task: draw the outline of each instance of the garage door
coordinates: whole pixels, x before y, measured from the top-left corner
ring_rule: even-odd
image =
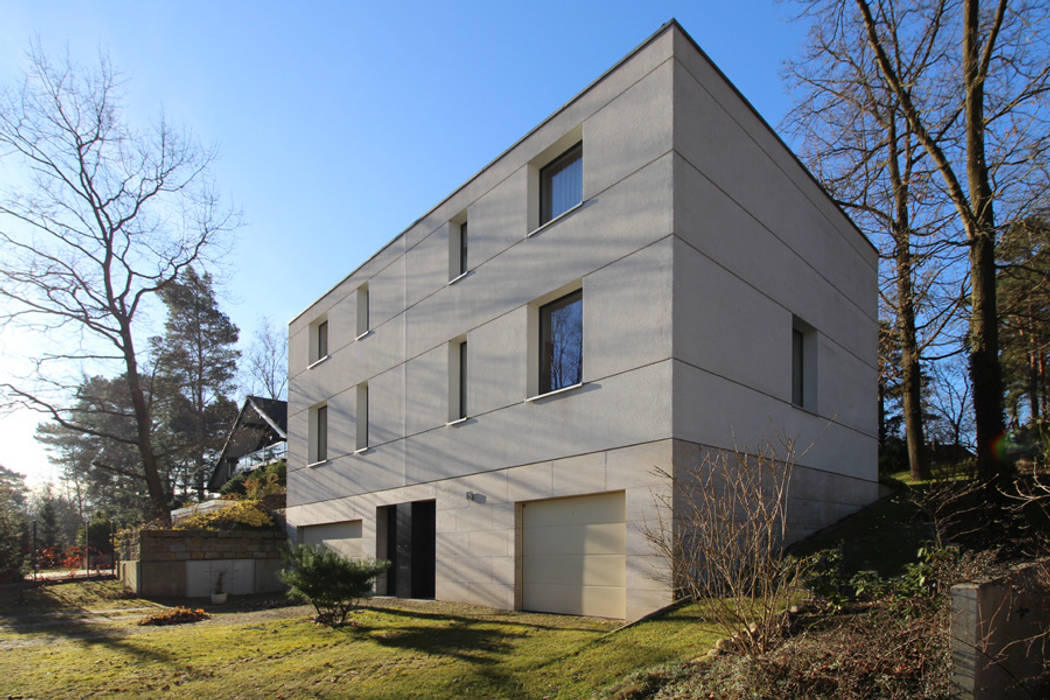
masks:
[[[358,520],[304,527],[299,529],[300,543],[313,545],[323,544],[344,556],[352,558],[359,558],[363,556],[361,544],[362,540],[362,522]]]
[[[623,492],[523,503],[523,608],[527,610],[617,618],[625,618],[625,501]]]

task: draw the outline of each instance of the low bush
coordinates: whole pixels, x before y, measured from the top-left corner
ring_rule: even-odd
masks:
[[[284,491],[286,487],[286,460],[281,460],[250,472],[240,472],[220,487],[220,494],[229,497],[261,498],[269,493],[278,493]]]
[[[238,529],[261,529],[273,527],[274,521],[270,514],[264,509],[259,501],[251,500],[241,500],[214,511],[194,513],[174,526],[174,529],[208,529],[215,530]]]
[[[356,561],[348,559],[322,545],[299,545],[286,549],[285,560],[289,567],[281,571],[280,579],[290,587],[286,594],[292,599],[303,600],[313,605],[317,613],[317,622],[331,626],[344,625],[348,613],[356,607],[360,600],[371,595],[373,578],[385,571],[391,564],[386,561],[364,560]]]
[[[191,623],[211,618],[203,609],[192,609],[180,606],[173,608],[173,609],[151,615],[140,620],[137,624],[141,626],[151,625],[160,626]]]

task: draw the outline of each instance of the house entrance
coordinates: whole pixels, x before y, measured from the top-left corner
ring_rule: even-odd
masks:
[[[379,594],[407,598],[435,598],[435,500],[402,503],[379,507],[377,511],[377,558],[390,560],[391,566],[385,574],[377,578],[376,589]]]

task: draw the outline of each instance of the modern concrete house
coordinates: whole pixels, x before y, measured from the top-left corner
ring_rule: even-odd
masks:
[[[379,594],[461,601],[497,607],[635,619],[672,601],[666,562],[655,556],[642,530],[661,516],[657,500],[672,489],[667,473],[697,463],[701,450],[759,443],[778,430],[812,446],[795,473],[791,519],[794,539],[826,526],[876,498],[876,252],[759,115],[673,20],[365,262],[290,323],[288,520],[302,542],[323,542],[351,556],[390,558],[395,565],[377,585]]]

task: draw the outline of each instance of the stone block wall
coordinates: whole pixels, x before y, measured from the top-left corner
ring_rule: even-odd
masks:
[[[957,584],[951,588],[951,637],[953,697],[977,700],[999,700],[1041,697],[1040,677],[1044,670],[1050,647],[1047,631],[1050,626],[1050,562],[1043,561],[1020,567],[1001,579],[982,582]]]
[[[127,538],[120,544],[120,578],[138,595],[173,597],[200,597],[215,592],[220,580],[223,591],[233,595],[279,591],[285,588],[276,576],[281,567],[280,544],[286,540],[284,532],[268,531],[145,530]]]

